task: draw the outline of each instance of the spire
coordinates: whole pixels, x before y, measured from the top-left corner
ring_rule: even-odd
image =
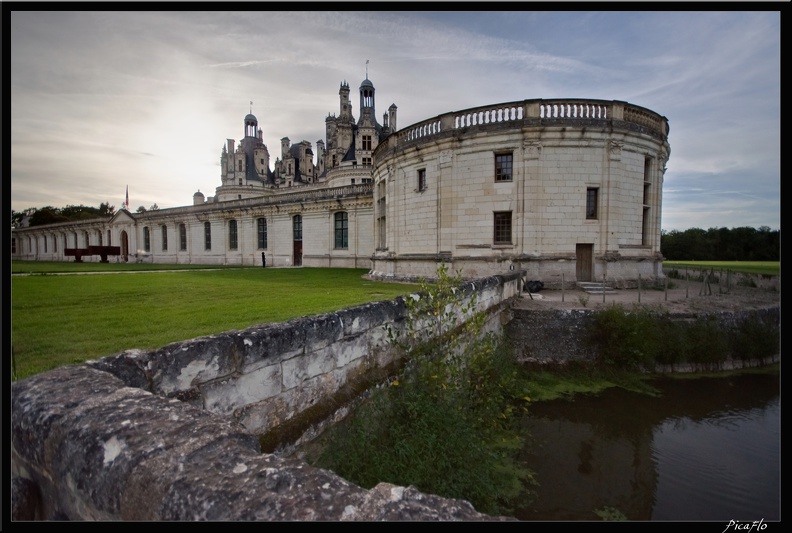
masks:
[[[367,58],[366,63],[366,70],[365,79],[368,79],[368,67],[369,61]]]

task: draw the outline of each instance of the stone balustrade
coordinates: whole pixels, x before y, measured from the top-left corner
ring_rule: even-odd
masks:
[[[448,113],[431,118],[407,127],[392,135],[374,151],[386,150],[431,140],[455,130],[498,127],[513,128],[548,125],[557,126],[580,125],[580,121],[616,121],[646,129],[647,133],[665,138],[669,130],[667,119],[651,110],[620,101],[615,101],[580,99],[556,99],[552,100],[534,99],[489,105]]]

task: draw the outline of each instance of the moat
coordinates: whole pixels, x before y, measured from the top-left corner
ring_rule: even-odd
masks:
[[[595,511],[611,510],[629,520],[678,521],[780,520],[780,399],[779,373],[771,374],[744,374],[718,378],[662,379],[653,383],[663,394],[656,398],[613,388],[596,396],[578,396],[572,401],[558,400],[534,405],[524,423],[531,436],[524,457],[525,464],[535,472],[539,483],[534,500],[515,514],[521,520],[601,520]]]

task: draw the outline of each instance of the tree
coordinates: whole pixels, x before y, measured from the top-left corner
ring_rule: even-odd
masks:
[[[113,215],[115,212],[115,206],[113,206],[109,205],[109,201],[105,203],[100,203],[99,210],[99,214],[102,215]]]
[[[147,209],[143,206],[142,205],[138,207],[136,211],[138,213],[143,213],[147,212]]]

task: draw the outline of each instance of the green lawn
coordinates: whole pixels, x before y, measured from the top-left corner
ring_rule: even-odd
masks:
[[[754,274],[775,275],[780,275],[780,261],[664,261],[662,266],[673,268],[682,269],[686,268],[691,269],[707,269],[705,270],[713,269],[717,271],[721,270]]]
[[[16,378],[21,378],[60,366],[114,354],[130,348],[153,349],[172,342],[263,323],[278,322],[301,316],[323,313],[372,301],[391,299],[416,289],[413,285],[369,281],[362,278],[365,269],[321,269],[317,268],[267,269],[251,268],[123,273],[114,274],[13,276],[11,285],[12,343]]]
[[[82,272],[112,272],[135,271],[180,270],[191,270],[257,268],[252,266],[244,267],[220,265],[166,264],[136,263],[132,262],[126,263],[119,263],[83,262],[79,263],[72,261],[12,261],[12,273],[25,273],[36,274]]]

